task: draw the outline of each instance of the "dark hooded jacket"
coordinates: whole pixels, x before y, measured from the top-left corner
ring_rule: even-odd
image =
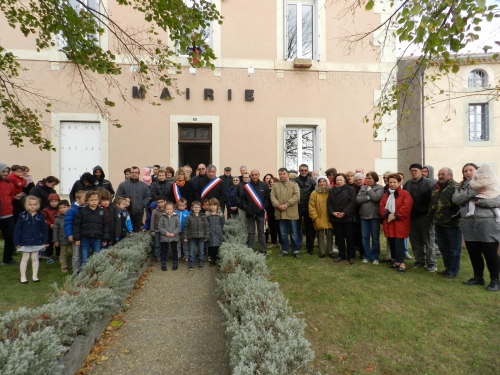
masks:
[[[103,188],[109,191],[112,196],[115,195],[115,192],[110,181],[106,179],[105,178],[105,174],[102,168],[98,165],[93,168],[93,174],[96,180],[96,186]],[[100,170],[102,174],[100,178],[96,178],[98,177],[94,175],[96,170]]]
[[[434,176],[434,167],[430,165],[425,165],[424,167],[428,169],[429,174],[427,178],[430,180],[431,180],[432,184],[434,185],[439,182],[438,181]]]
[[[75,196],[77,192],[81,190],[88,191],[97,190],[96,181],[95,177],[91,174],[88,172],[84,172],[86,173],[83,173],[79,180],[76,181],[73,186],[69,194],[70,200],[72,204],[76,199]],[[88,182],[89,184],[88,186],[84,186],[84,181]]]
[[[429,207],[433,186],[432,182],[428,179],[422,176],[415,182],[412,178],[404,183],[403,189],[409,192],[411,196],[413,203],[412,209],[411,218],[415,219],[427,215]]]
[[[55,189],[46,186],[45,184],[46,180],[44,178],[43,180],[38,182],[31,190],[29,194],[38,197],[40,200],[40,210],[42,210],[47,207],[49,206],[48,198],[50,194],[56,194],[56,193]]]

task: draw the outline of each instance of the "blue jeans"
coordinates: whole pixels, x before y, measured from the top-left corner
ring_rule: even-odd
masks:
[[[195,258],[195,250],[197,245],[198,247],[198,260],[199,266],[203,266],[204,258],[204,242],[205,244],[204,238],[192,238],[188,240],[189,248],[189,265],[192,267],[194,264],[196,259]]]
[[[380,243],[379,239],[380,235],[380,219],[361,219],[361,225],[362,241],[364,252],[364,259],[371,261],[379,260],[380,248]],[[370,245],[370,236],[371,238],[371,248]]]
[[[290,235],[292,244],[292,251],[295,255],[299,253],[299,241],[297,224],[297,220],[288,220],[280,219],[279,224],[281,240],[281,249],[284,254],[288,254],[289,246],[288,235],[288,231],[290,231]]]
[[[81,264],[85,264],[87,261],[89,257],[90,249],[92,249],[94,254],[99,253],[102,247],[102,239],[98,238],[83,238],[82,237],[80,246],[81,256]]]
[[[448,228],[436,226],[435,229],[435,234],[438,246],[441,252],[444,264],[446,268],[445,272],[453,276],[457,276],[460,268],[461,254],[461,245],[462,241],[460,229],[458,228]]]

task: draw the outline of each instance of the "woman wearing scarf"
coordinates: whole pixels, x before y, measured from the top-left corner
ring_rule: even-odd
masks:
[[[496,222],[496,217],[492,209],[500,206],[500,195],[492,198],[476,200],[476,207],[473,215],[469,215],[469,204],[477,195],[487,193],[484,187],[477,190],[473,188],[473,178],[479,168],[473,163],[466,163],[462,169],[463,179],[457,188],[452,198],[453,203],[460,206],[460,229],[466,245],[474,272],[474,277],[462,283],[466,285],[485,285],[484,274],[485,260],[489,273],[491,282],[485,289],[492,292],[500,290],[499,271],[500,273],[500,261],[498,253],[498,247],[500,240],[500,223]],[[496,184],[497,178],[492,173],[490,177]]]
[[[383,219],[383,224],[384,234],[388,240],[391,252],[395,260],[391,267],[398,269],[399,274],[407,271],[404,263],[405,255],[405,249],[404,240],[409,236],[410,226],[411,211],[413,204],[412,198],[409,193],[401,188],[402,177],[398,174],[390,174],[388,180],[389,188],[382,198],[379,205],[380,213]]]
[[[354,188],[348,185],[346,177],[342,172],[335,176],[335,187],[330,190],[327,203],[330,221],[334,225],[336,242],[339,252],[339,256],[333,259],[334,263],[346,260],[346,241],[347,243],[347,256],[351,265],[355,264],[355,248],[353,234],[353,225],[354,213],[356,205],[356,194]]]
[[[175,177],[175,181],[170,190],[167,197],[168,201],[176,204],[181,197],[187,199],[187,209],[190,210],[194,195],[195,187],[189,176],[185,171],[183,167],[182,167],[177,170]]]
[[[317,180],[317,184],[314,191],[310,195],[308,208],[310,217],[313,222],[314,228],[318,236],[318,243],[320,251],[319,258],[324,258],[327,250],[331,257],[333,254],[333,228],[329,219],[327,203],[329,192],[331,188],[328,178],[325,176],[319,176]],[[326,244],[325,241],[325,235],[326,237]]]

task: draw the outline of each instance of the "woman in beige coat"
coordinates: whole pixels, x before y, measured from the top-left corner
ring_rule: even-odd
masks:
[[[309,215],[313,223],[315,229],[318,235],[318,240],[320,252],[319,258],[325,258],[326,249],[332,258],[333,254],[332,248],[333,244],[333,227],[331,222],[330,222],[327,208],[328,192],[331,188],[331,187],[326,176],[320,176],[317,180],[317,185],[311,195],[309,201]],[[326,247],[325,244],[325,235],[326,237]]]

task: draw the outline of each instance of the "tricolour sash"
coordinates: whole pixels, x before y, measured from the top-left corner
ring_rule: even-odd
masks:
[[[179,186],[175,183],[173,185],[173,192],[176,204],[177,202],[178,204],[179,200],[183,197],[181,195]]]
[[[201,198],[203,199],[218,183],[222,181],[219,177],[217,177],[214,179],[209,183],[203,189],[201,193]]]
[[[267,213],[263,204],[259,196],[256,192],[251,185],[251,182],[248,182],[248,183],[244,185],[244,187],[252,199],[255,204],[262,210],[264,211],[265,223],[267,223],[268,219]]]

